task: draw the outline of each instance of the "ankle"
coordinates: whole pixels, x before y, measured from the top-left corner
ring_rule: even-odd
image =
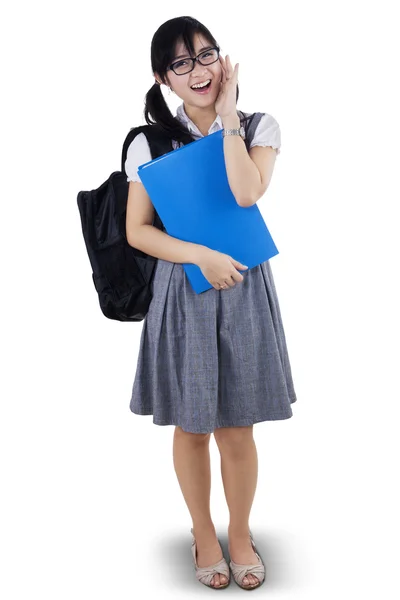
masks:
[[[249,526],[250,525],[241,523],[242,524],[230,524],[228,527],[228,535],[230,538],[241,539],[247,539],[249,536]]]
[[[216,530],[214,525],[212,521],[193,521],[192,527],[194,532],[196,532],[199,534],[205,534],[207,535],[212,534],[216,534]]]

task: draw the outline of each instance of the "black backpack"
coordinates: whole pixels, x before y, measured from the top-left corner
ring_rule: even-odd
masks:
[[[104,315],[108,318],[121,321],[141,321],[145,318],[152,298],[151,285],[155,267],[158,259],[131,246],[126,239],[126,210],[129,187],[125,170],[125,163],[129,145],[138,134],[143,132],[146,136],[153,159],[173,150],[172,141],[159,125],[144,125],[130,129],[123,145],[120,171],[113,172],[107,180],[95,190],[79,192],[77,198],[84,240],[92,269],[92,279],[99,298],[100,307]],[[246,117],[242,114],[241,124],[245,127],[246,135],[245,143],[248,150],[256,128],[264,113],[255,113]],[[156,209],[153,226],[166,231]]]

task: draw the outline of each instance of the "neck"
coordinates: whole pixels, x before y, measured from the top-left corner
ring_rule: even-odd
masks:
[[[198,128],[203,135],[207,135],[208,131],[212,124],[215,120],[217,116],[215,109],[215,104],[202,108],[196,106],[188,105],[184,102],[184,110],[186,114],[193,122]]]

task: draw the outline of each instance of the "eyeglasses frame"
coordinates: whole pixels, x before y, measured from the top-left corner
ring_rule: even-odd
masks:
[[[175,75],[180,76],[185,75],[189,73],[194,69],[196,61],[203,66],[207,66],[216,63],[219,58],[220,52],[220,48],[217,46],[201,51],[195,58],[190,57],[188,58],[181,58],[180,60],[176,61],[169,66],[167,70],[171,70],[173,71]],[[217,50],[218,55],[216,60],[211,63],[209,63],[205,65],[200,61],[199,57],[204,53],[212,50]],[[177,64],[183,60],[191,60],[192,62],[192,67],[189,71],[180,74],[176,73],[173,67]]]

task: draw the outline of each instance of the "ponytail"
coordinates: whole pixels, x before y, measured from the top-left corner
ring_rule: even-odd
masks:
[[[173,116],[165,100],[161,90],[161,86],[157,83],[154,83],[147,93],[145,99],[144,117],[148,125],[159,125],[171,139],[173,139],[179,142],[190,143],[193,139],[188,130],[178,119]]]

